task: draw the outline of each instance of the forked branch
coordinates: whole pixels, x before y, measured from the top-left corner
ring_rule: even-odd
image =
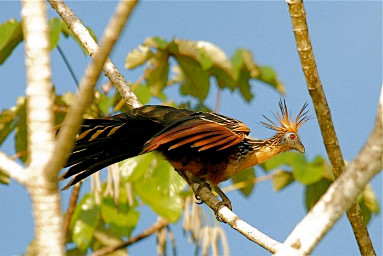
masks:
[[[20,184],[25,186],[28,180],[27,174],[26,170],[12,159],[2,152],[0,152],[0,170],[7,174],[13,179],[20,183]]]
[[[48,0],[52,7],[61,17],[68,26],[69,28],[81,43],[83,47],[87,50],[91,57],[94,58],[99,49],[99,47],[86,28],[70,8],[66,5],[64,1],[58,0]],[[127,82],[124,77],[115,66],[108,57],[103,67],[103,71],[108,78],[117,89],[126,103],[130,106],[134,108],[142,106],[138,99],[135,95],[131,90]],[[137,1],[127,1],[134,5],[135,5]]]
[[[354,202],[363,189],[368,183],[383,167],[382,160],[383,148],[383,144],[381,140],[383,136],[383,89],[380,98],[377,116],[374,128],[367,142],[354,160],[346,166],[345,170],[310,211],[305,217],[296,227],[284,243],[297,248],[304,254],[310,254],[314,247],[326,233],[342,215],[347,208]],[[283,251],[278,251],[278,256],[285,255],[291,255]]]
[[[331,114],[319,76],[308,32],[305,9],[302,0],[286,0],[288,4],[290,14],[298,51],[303,71],[305,76],[308,89],[313,102],[326,150],[333,169],[334,176],[337,177],[342,173],[345,167],[344,160],[339,145],[334,126],[332,121]],[[374,249],[366,227],[364,223],[361,211],[358,205],[354,202],[347,212],[347,216],[352,226],[360,251],[362,255],[375,255]]]
[[[70,154],[74,144],[74,138],[79,129],[83,119],[83,115],[91,100],[93,95],[93,90],[104,64],[123,28],[126,22],[137,2],[138,1],[121,1],[117,7],[115,15],[113,16],[104,33],[104,35],[101,41],[101,47],[97,52],[93,60],[87,68],[84,76],[80,83],[79,92],[74,101],[77,104],[72,104],[69,109],[62,126],[58,135],[57,141],[54,152],[54,157],[49,160],[49,169],[45,170],[46,174],[53,179],[57,179],[57,175],[59,171],[66,162],[66,157]]]

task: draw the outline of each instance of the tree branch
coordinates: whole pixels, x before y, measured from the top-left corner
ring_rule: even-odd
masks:
[[[122,243],[122,244],[112,247],[106,247],[94,252],[91,256],[103,256],[109,254],[118,250],[126,247],[147,237],[167,226],[169,222],[161,218],[159,220],[150,227],[137,236],[131,238],[127,241]]]
[[[297,248],[305,254],[310,254],[314,247],[339,218],[341,217],[343,213],[356,199],[363,189],[368,183],[383,167],[382,161],[383,147],[382,139],[383,135],[383,91],[382,89],[380,98],[377,116],[374,128],[367,142],[354,160],[346,166],[345,171],[329,188],[327,191],[301,222],[300,222],[286,240],[284,244]],[[284,255],[289,255],[289,254],[279,250],[277,256]],[[375,252],[370,251],[370,255]]]
[[[117,7],[115,15],[113,16],[104,33],[104,35],[101,41],[101,46],[94,59],[87,68],[84,76],[80,83],[79,92],[74,101],[76,104],[71,105],[58,135],[57,142],[54,152],[54,157],[51,158],[49,162],[49,167],[45,171],[48,176],[52,179],[57,179],[57,175],[59,171],[65,163],[68,156],[71,152],[74,144],[74,139],[82,122],[83,115],[90,102],[93,95],[93,90],[101,71],[108,56],[117,39],[120,34],[127,19],[130,15],[137,1],[124,1],[122,0]]]
[[[341,174],[345,166],[344,160],[339,145],[334,126],[332,121],[331,114],[319,76],[309,36],[304,7],[302,0],[286,0],[288,4],[290,14],[292,21],[293,30],[302,67],[305,77],[308,89],[313,102],[324,143],[330,161],[333,167],[333,173],[336,178]],[[374,249],[365,224],[364,225],[361,211],[356,202],[347,210],[347,216],[353,229],[360,251],[362,255],[375,255]]]
[[[79,192],[82,184],[82,182],[79,182],[79,183],[73,186],[72,192],[70,198],[68,207],[66,213],[64,217],[63,230],[64,228],[64,237],[66,238],[68,237],[69,229],[71,221],[77,202],[79,196]]]
[[[250,240],[256,243],[272,253],[274,253],[282,248],[282,247],[292,255],[300,255],[297,250],[284,245],[276,241],[264,234],[241,219],[228,208],[225,206],[220,208],[217,215],[220,219],[242,234]],[[202,201],[212,209],[220,202],[205,185],[204,187],[199,188],[198,197]]]
[[[88,30],[76,16],[72,10],[62,1],[48,0],[52,7],[61,17],[81,43],[83,47],[87,50],[91,57],[94,58],[96,53],[100,50],[97,44],[91,36]],[[104,64],[103,70],[105,74],[117,89],[126,103],[134,108],[140,107],[142,105],[139,101],[135,95],[131,90],[127,82],[122,74],[118,70],[108,57]],[[135,3],[136,1],[131,2]]]
[[[28,178],[28,174],[23,167],[18,164],[12,159],[2,152],[0,152],[0,168],[3,172],[7,174],[13,179],[20,183],[20,184],[25,186],[27,182]]]
[[[21,13],[23,25],[23,32],[25,44],[25,59],[27,78],[27,87],[26,91],[27,101],[28,150],[30,163],[27,172],[27,176],[26,184],[31,197],[35,227],[35,243],[36,253],[40,255],[64,255],[64,244],[63,233],[61,227],[62,221],[60,196],[58,192],[56,180],[48,179],[48,175],[45,175],[43,171],[47,165],[47,160],[52,156],[54,144],[54,132],[53,125],[54,121],[53,108],[53,101],[54,97],[52,87],[50,65],[49,34],[49,29],[45,1],[31,1],[23,0]]]

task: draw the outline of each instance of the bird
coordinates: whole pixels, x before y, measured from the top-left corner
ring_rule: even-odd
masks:
[[[280,113],[274,114],[277,123],[263,115],[266,121],[260,123],[265,127],[274,131],[274,136],[266,139],[255,139],[249,136],[250,130],[247,125],[236,119],[212,112],[199,112],[186,109],[160,105],[147,105],[132,109],[124,113],[97,119],[84,119],[83,123],[77,136],[74,148],[67,161],[65,167],[70,167],[61,175],[60,180],[73,177],[63,189],[66,189],[107,166],[132,157],[155,151],[160,153],[189,184],[198,184],[197,189],[193,191],[197,197],[200,188],[208,186],[209,190],[214,190],[222,199],[213,210],[217,213],[220,207],[226,206],[232,209],[231,202],[218,186],[220,182],[225,181],[241,171],[264,162],[283,152],[294,150],[304,153],[305,149],[297,132],[303,124],[310,119],[307,108],[309,104],[305,103],[294,120],[289,113],[285,101],[279,100]]]

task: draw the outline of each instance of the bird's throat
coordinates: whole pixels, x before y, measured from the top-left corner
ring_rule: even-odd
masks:
[[[278,154],[283,151],[281,147],[275,146],[268,146],[256,151],[255,151],[249,154],[243,159],[239,162],[237,171],[240,171],[248,168],[262,163],[270,159]]]

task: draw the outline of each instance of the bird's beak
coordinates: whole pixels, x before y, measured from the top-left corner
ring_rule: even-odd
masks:
[[[294,149],[301,153],[305,153],[305,148],[301,142],[299,140],[298,142],[294,144]]]

